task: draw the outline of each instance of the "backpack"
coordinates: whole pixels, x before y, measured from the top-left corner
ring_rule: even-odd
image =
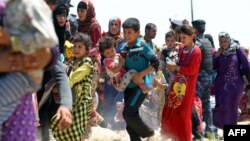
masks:
[[[213,68],[213,63],[212,65],[213,59],[213,54],[212,49],[213,47],[211,43],[208,39],[203,36],[203,37],[196,39],[196,40],[195,44],[199,46],[201,50],[202,55],[202,59],[200,67],[200,69],[207,70],[212,70]]]

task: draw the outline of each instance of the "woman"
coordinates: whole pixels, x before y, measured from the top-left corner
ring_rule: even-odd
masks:
[[[92,47],[97,47],[98,45],[98,43],[101,37],[101,28],[97,20],[96,21],[96,16],[95,9],[93,3],[89,0],[83,0],[79,2],[77,8],[77,13],[79,18],[78,21],[78,32],[80,32],[88,34],[91,38],[92,43]]]
[[[121,19],[117,17],[114,17],[109,20],[108,28],[108,32],[105,32],[101,35],[104,36],[109,36],[114,38],[116,42],[116,52],[118,53],[122,52],[120,50],[123,44],[124,42],[125,44],[125,41],[123,37],[123,35],[121,31]]]
[[[169,94],[164,107],[162,117],[162,125],[161,129],[163,134],[177,141],[191,141],[192,137],[192,128],[191,117],[192,109],[194,101],[196,85],[199,69],[201,61],[201,52],[198,46],[194,44],[193,40],[195,36],[194,31],[192,27],[188,25],[184,25],[180,27],[180,35],[181,41],[183,45],[179,49],[179,61],[177,64],[167,63],[167,68],[172,72],[176,72],[175,81],[170,87]],[[179,86],[182,89],[178,89]],[[177,85],[177,90],[176,88]]]
[[[7,121],[4,122],[3,127],[3,132],[2,136],[0,140],[11,140],[30,141],[34,141],[36,138],[36,128],[34,124],[35,124],[36,120],[32,101],[32,96],[31,94],[27,94],[21,98],[20,103],[17,107],[14,113],[9,117]],[[14,71],[20,71],[20,68],[23,68],[23,71],[34,70],[40,69],[47,65],[53,55],[57,56],[54,50],[56,49],[54,46],[53,50],[48,49],[39,51],[33,54],[33,56],[24,56],[20,54],[19,55],[15,54],[11,54],[11,53],[6,51],[0,53],[1,58],[0,59],[1,64],[0,67],[0,72],[2,73]],[[53,60],[56,60],[57,57],[53,57]],[[20,60],[22,60],[27,60],[24,62]],[[54,64],[52,61],[50,64]],[[10,60],[9,62],[10,58],[12,58],[11,61]],[[39,58],[44,58],[42,59]]]
[[[215,55],[213,66],[217,71],[217,75],[214,83],[215,95],[216,104],[213,113],[213,122],[216,127],[223,129],[223,125],[237,125],[239,103],[244,89],[244,85],[243,80],[240,73],[240,66],[242,66],[246,74],[248,74],[247,77],[249,81],[250,67],[246,56],[242,48],[238,48],[237,44],[231,40],[229,34],[225,32],[221,32],[219,35],[219,41],[220,47]]]
[[[116,112],[116,102],[118,101],[122,101],[123,97],[123,92],[119,92],[114,88],[108,75],[107,75],[105,71],[103,74],[105,79],[104,84],[104,97],[103,114],[104,118],[108,123],[113,124],[114,124],[114,119]],[[116,52],[119,53],[121,52],[121,48],[123,44],[125,41],[121,32],[121,22],[120,18],[116,17],[114,17],[110,19],[109,22],[108,32],[103,33],[103,36],[109,36],[114,38],[116,42]],[[104,56],[102,56],[102,61],[104,58]],[[106,69],[101,69],[104,70]]]
[[[32,96],[31,94],[27,94],[21,98],[20,102],[15,111],[8,119],[8,120],[4,122],[2,130],[3,130],[2,135],[0,138],[0,140],[6,140],[13,141],[11,140],[28,141],[34,141],[36,138],[36,131],[35,122],[36,122],[34,110],[32,100]],[[24,55],[20,53],[17,53],[13,54],[8,50],[1,50],[0,53],[0,73],[5,73],[17,71],[27,72],[29,71],[43,69],[46,65],[47,67],[45,68],[48,68],[54,64],[57,59],[57,56],[58,52],[56,47],[52,48],[45,48],[28,55]],[[4,9],[3,10],[2,2],[0,5],[0,13],[2,13]],[[3,19],[1,18],[0,18],[1,21]]]
[[[59,41],[59,45],[60,53],[65,53],[64,46],[65,40],[69,40],[70,36],[70,34],[68,30],[66,30],[66,26],[67,18],[69,12],[67,6],[63,4],[60,4],[56,6],[53,12],[53,21],[56,33]]]

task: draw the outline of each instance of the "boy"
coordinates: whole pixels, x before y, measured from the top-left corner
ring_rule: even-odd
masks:
[[[138,71],[134,70],[125,71],[124,67],[124,59],[122,59],[127,56],[126,55],[126,54],[123,55],[124,57],[118,53],[116,53],[115,45],[115,41],[112,37],[108,36],[106,36],[102,38],[99,43],[99,50],[101,54],[105,57],[103,61],[107,74],[111,79],[113,85],[116,90],[120,91],[124,91],[127,86],[132,79],[133,77],[137,72]],[[144,94],[145,93],[146,93],[151,90],[151,89],[146,86],[143,80],[141,80],[140,87]]]
[[[139,39],[140,29],[140,23],[138,19],[134,18],[129,18],[125,20],[122,26],[123,28],[124,37],[127,43],[121,50],[127,53],[125,60],[125,67],[126,71],[133,69],[137,71],[138,73],[134,75],[133,79],[126,88],[124,92],[124,96],[125,104],[123,112],[123,116],[125,120],[127,125],[126,129],[130,137],[130,141],[141,141],[141,138],[149,137],[149,141],[157,140],[155,138],[153,129],[149,127],[144,123],[139,115],[138,110],[144,100],[146,96],[142,91],[138,85],[143,78],[146,84],[148,79],[150,79],[148,74],[152,72],[157,69],[159,65],[159,61],[157,60],[156,56],[150,48],[144,43]]]

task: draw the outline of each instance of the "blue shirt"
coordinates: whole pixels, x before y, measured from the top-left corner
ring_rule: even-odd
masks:
[[[137,38],[136,43],[132,46],[130,47],[127,45],[122,48],[122,52],[123,51],[127,52],[127,55],[125,61],[125,67],[126,71],[133,69],[137,71],[138,72],[140,72],[146,69],[149,65],[151,60],[155,59],[156,57],[156,56],[153,50],[145,43],[144,44],[140,38]],[[132,80],[128,86],[128,88],[132,88],[136,86],[133,82]],[[148,74],[144,78],[144,82],[146,78],[147,79]]]

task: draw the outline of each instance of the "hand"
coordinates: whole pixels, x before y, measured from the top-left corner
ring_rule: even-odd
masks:
[[[176,64],[166,64],[167,69],[173,72],[176,70]]]
[[[182,43],[180,42],[175,42],[176,47],[177,46],[182,45]]]
[[[156,79],[154,79],[155,86],[159,88],[163,87],[162,86],[162,82],[161,84],[160,80]]]
[[[168,84],[164,84],[159,81],[161,80],[155,79],[154,83],[155,81],[155,86],[160,89],[166,90],[168,86]]]
[[[215,54],[215,57],[221,56],[219,55],[222,53],[223,49],[221,48],[219,48]]]
[[[65,107],[61,106],[60,106],[57,111],[56,115],[56,119],[54,120],[58,121],[59,119],[58,126],[59,124],[59,129],[66,129],[70,128],[70,127],[72,123],[72,115],[69,109]]]
[[[138,73],[136,74],[135,74],[133,78],[133,82],[138,85],[140,84],[143,78],[144,77],[140,75],[142,74]]]

